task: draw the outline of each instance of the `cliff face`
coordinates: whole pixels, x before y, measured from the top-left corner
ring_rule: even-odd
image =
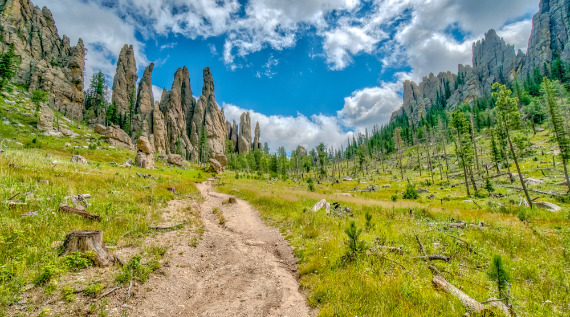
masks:
[[[451,109],[464,102],[470,102],[479,97],[491,96],[491,87],[494,82],[507,83],[517,79],[525,79],[527,73],[532,73],[536,67],[542,72],[549,68],[553,59],[559,57],[566,62],[570,57],[570,46],[568,42],[570,38],[570,0],[541,0],[540,9],[533,18],[533,27],[526,56],[520,49],[516,54],[513,45],[509,45],[492,29],[487,32],[482,40],[473,43],[472,50],[472,66],[458,65],[458,75],[450,73],[439,73],[436,77],[432,74],[422,80],[419,85],[410,81],[404,82],[403,104],[401,108],[393,112],[391,121],[405,113],[413,122],[417,123],[437,101],[438,96],[445,96],[445,107]]]
[[[8,50],[10,44],[14,44],[16,55],[21,56],[21,63],[15,81],[21,84],[30,84],[30,90],[42,89],[50,93],[50,101],[56,109],[73,118],[82,118],[84,97],[83,93],[85,50],[82,40],[80,38],[76,46],[71,47],[69,37],[60,38],[50,10],[45,7],[41,9],[28,0],[2,0],[0,4],[0,9],[2,13],[0,17],[0,51],[4,52]]]
[[[112,90],[112,101],[117,107],[117,112],[122,115],[124,115],[129,112],[129,107],[135,103],[136,83],[138,78],[133,46],[131,45],[124,45],[119,55],[117,62],[116,75],[115,73]]]

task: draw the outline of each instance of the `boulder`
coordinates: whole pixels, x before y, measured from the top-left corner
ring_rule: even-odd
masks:
[[[546,183],[543,180],[530,178],[523,179],[527,185],[541,185]]]
[[[217,174],[222,174],[224,171],[224,169],[220,163],[216,159],[212,158],[209,159],[210,167],[210,172],[213,172]]]
[[[326,202],[327,203],[325,199],[323,199],[321,200],[314,205],[313,208],[312,208],[314,212],[318,211],[319,210],[326,206]]]
[[[149,153],[146,153],[142,151],[138,151],[138,152],[135,158],[135,165],[138,167],[148,169],[154,169],[154,158],[153,154]]]
[[[140,152],[141,151],[146,154],[150,154],[154,153],[154,150],[149,141],[146,137],[142,136],[137,140],[137,148]]]
[[[43,105],[40,109],[39,118],[37,126],[37,129],[44,131],[52,130],[53,129],[53,125],[55,118],[53,111],[48,107]]]
[[[533,204],[534,204],[539,208],[540,208],[553,212],[557,212],[561,210],[562,208],[559,206],[552,203],[540,201],[534,201]]]
[[[107,141],[110,145],[123,148],[132,149],[133,145],[131,139],[128,134],[124,131],[117,125],[112,124],[107,127],[104,134],[107,139]]]
[[[94,132],[102,135],[105,135],[106,129],[106,127],[100,124],[96,124],[94,127]]]
[[[417,191],[419,194],[424,193],[428,193],[431,192],[427,189],[423,188],[418,188]]]
[[[88,164],[87,160],[82,156],[80,155],[73,155],[71,159],[72,164],[73,163],[82,164]]]
[[[167,158],[167,162],[171,164],[179,166],[183,166],[184,164],[184,160],[181,155],[177,154],[169,154]]]

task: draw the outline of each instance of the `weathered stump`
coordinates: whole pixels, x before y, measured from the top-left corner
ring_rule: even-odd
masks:
[[[94,253],[94,261],[97,266],[108,266],[119,260],[117,257],[109,253],[106,247],[104,246],[102,238],[103,232],[101,231],[72,231],[67,234],[64,243],[64,256],[78,251],[84,253],[91,251]]]

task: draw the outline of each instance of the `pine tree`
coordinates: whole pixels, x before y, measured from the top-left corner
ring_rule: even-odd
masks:
[[[515,163],[520,181],[529,205],[532,209],[533,204],[528,192],[518,161],[516,152],[511,141],[511,132],[521,128],[521,116],[517,107],[518,101],[516,97],[511,97],[512,91],[505,86],[495,82],[492,87],[495,90],[492,94],[496,101],[497,116],[499,127],[504,132]]]
[[[541,91],[543,95],[543,102],[548,109],[552,125],[554,129],[555,137],[559,147],[561,154],[567,186],[568,186],[570,193],[570,182],[567,169],[567,162],[570,157],[570,136],[564,126],[565,119],[562,114],[560,100],[554,84],[548,78],[544,77]]]
[[[463,169],[464,173],[464,177],[467,195],[470,196],[470,193],[468,181],[469,176],[476,192],[476,187],[471,170],[471,166],[473,161],[473,150],[470,146],[469,141],[470,127],[469,122],[464,113],[456,109],[452,114],[451,124],[455,131],[456,137],[456,154],[460,161],[460,165]]]
[[[504,296],[507,300],[507,306],[508,304],[508,293],[506,289],[507,285],[510,280],[510,276],[509,271],[505,269],[502,259],[500,255],[495,254],[491,263],[488,273],[489,277],[496,282],[498,293],[498,297],[500,298]]]
[[[16,74],[17,68],[20,62],[19,56],[15,55],[15,47],[13,43],[8,46],[9,47],[8,51],[0,56],[0,90],[3,90],[6,86]]]

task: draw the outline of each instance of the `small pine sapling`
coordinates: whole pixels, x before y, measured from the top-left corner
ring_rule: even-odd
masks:
[[[349,226],[345,228],[345,232],[349,238],[348,243],[349,250],[348,251],[348,255],[351,259],[353,257],[358,253],[364,251],[366,248],[364,241],[358,239],[362,232],[362,229],[358,229],[354,221],[351,221]]]
[[[505,267],[502,260],[501,256],[496,253],[493,257],[488,273],[488,276],[496,283],[498,292],[498,298],[505,298],[507,306],[508,304],[510,290],[508,290],[509,286],[509,282],[511,278],[509,272]]]
[[[374,226],[374,224],[372,222],[372,216],[368,210],[365,215],[366,224],[365,225],[366,231],[369,232]]]

